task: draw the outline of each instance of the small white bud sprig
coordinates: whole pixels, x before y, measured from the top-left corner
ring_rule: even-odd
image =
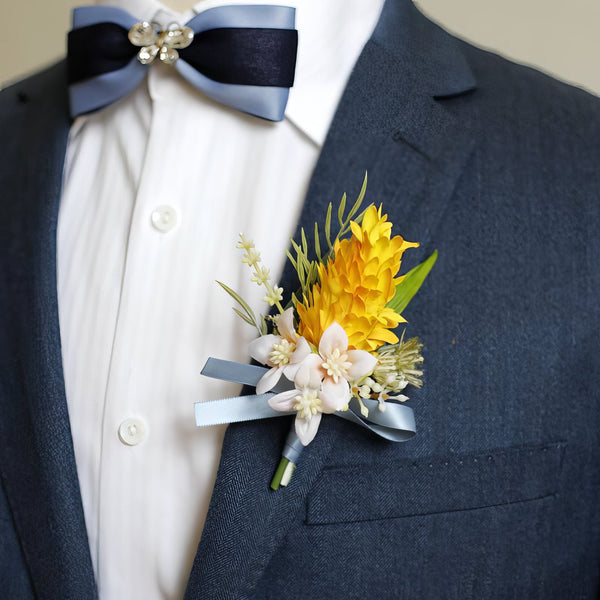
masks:
[[[240,233],[236,247],[244,251],[242,262],[248,265],[252,270],[251,281],[266,288],[266,295],[261,299],[271,306],[276,306],[279,314],[275,316],[264,316],[260,314],[256,314],[249,304],[234,290],[220,281],[216,281],[235,301],[239,306],[233,308],[234,312],[246,322],[257,329],[259,336],[266,336],[269,330],[268,321],[272,323],[276,330],[278,317],[285,312],[281,303],[283,296],[283,288],[271,283],[269,269],[261,264],[261,255],[256,249],[253,240],[246,239],[244,234]]]
[[[276,284],[271,284],[270,279],[270,270],[261,264],[261,258],[260,254],[256,249],[253,240],[247,240],[244,234],[240,232],[239,236],[240,240],[235,247],[244,250],[244,254],[242,262],[251,267],[253,274],[250,280],[260,286],[265,286],[266,293],[262,300],[268,303],[271,307],[275,305],[281,315],[284,311],[281,302],[283,299],[283,289]]]
[[[404,341],[404,332],[401,339],[397,344],[381,348],[378,352],[378,362],[373,373],[372,378],[392,394],[399,394],[408,385],[420,388],[423,384],[422,379],[423,371],[420,365],[424,362],[421,352],[423,345],[417,337]]]

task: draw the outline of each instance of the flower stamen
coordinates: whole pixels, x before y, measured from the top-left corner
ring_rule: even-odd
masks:
[[[294,404],[293,409],[298,412],[298,417],[307,421],[311,419],[311,417],[322,411],[322,403],[317,390],[308,389],[304,389],[301,393],[294,398],[295,403]]]
[[[283,337],[280,342],[274,344],[271,351],[268,356],[268,359],[273,366],[284,366],[289,364],[292,355],[296,349],[296,343],[289,341]]]
[[[338,383],[339,378],[347,378],[348,374],[348,370],[353,366],[348,360],[348,354],[341,352],[339,348],[335,348],[327,357],[327,359],[321,364],[322,368],[326,371],[327,375],[333,379],[335,383]]]

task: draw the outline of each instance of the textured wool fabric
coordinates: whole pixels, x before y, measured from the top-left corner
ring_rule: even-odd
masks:
[[[404,444],[389,444],[333,416],[324,416],[318,435],[305,451],[290,486],[275,493],[268,487],[290,424],[288,418],[229,426],[210,507],[185,596],[190,599],[367,598],[596,600],[600,593],[600,360],[598,355],[600,278],[600,203],[600,102],[595,97],[457,40],[430,23],[406,0],[388,0],[375,33],[360,57],[334,119],[309,186],[299,224],[310,228],[343,189],[356,196],[366,168],[369,173],[368,201],[381,202],[400,234],[423,245],[405,256],[406,269],[437,249],[440,259],[407,311],[408,333],[424,340],[425,385],[410,394],[417,421],[417,437]],[[60,360],[53,250],[67,110],[59,82],[65,71],[60,67],[1,93],[0,106],[10,165],[0,171],[2,202],[8,226],[2,237],[0,336],[0,475],[0,581],[18,598],[96,597],[69,431]],[[281,281],[293,289],[290,269]]]

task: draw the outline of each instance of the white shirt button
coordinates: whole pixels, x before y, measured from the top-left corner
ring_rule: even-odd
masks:
[[[131,446],[137,445],[146,439],[147,429],[145,422],[139,418],[127,418],[120,424],[118,432],[119,438],[123,444]]]
[[[164,233],[173,229],[177,223],[178,217],[176,210],[172,207],[167,205],[161,205],[153,210],[151,214],[151,222],[154,228],[159,231]]]

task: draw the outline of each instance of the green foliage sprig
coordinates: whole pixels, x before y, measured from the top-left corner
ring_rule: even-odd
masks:
[[[366,172],[359,195],[347,214],[344,216],[347,200],[347,196],[344,192],[337,210],[338,231],[332,241],[332,219],[333,207],[331,201],[328,206],[324,227],[324,235],[326,243],[326,252],[322,252],[319,228],[316,222],[314,229],[314,247],[316,260],[310,260],[307,237],[303,227],[300,233],[300,243],[291,240],[292,250],[288,250],[287,255],[297,274],[300,285],[299,292],[300,298],[293,292],[292,301],[294,307],[300,299],[305,297],[314,284],[319,283],[318,265],[325,264],[333,256],[335,244],[351,231],[350,221],[354,220],[360,225],[368,206],[358,214],[364,200],[367,186],[367,174]]]

